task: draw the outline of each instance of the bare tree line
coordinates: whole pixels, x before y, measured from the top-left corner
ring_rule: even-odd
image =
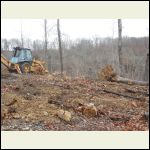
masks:
[[[63,41],[63,38],[62,41],[63,56],[64,66],[64,71],[73,76],[75,76],[78,74],[88,76],[95,78],[98,70],[99,70],[103,67],[108,64],[110,64],[119,72],[120,67],[119,69],[118,48],[118,39],[104,38],[105,39],[98,38],[94,39],[79,39],[75,41],[70,41],[69,47],[68,45],[68,41]],[[124,76],[132,79],[143,80],[143,74],[145,69],[145,65],[147,57],[148,50],[146,45],[150,42],[148,37],[139,38],[135,38],[123,37],[122,40],[123,63],[123,70]],[[52,59],[48,59],[48,65],[50,71],[51,69],[51,72],[60,71],[60,57],[59,53],[58,48],[54,47],[49,47],[48,45],[48,52],[47,56]],[[30,47],[33,51],[33,55],[36,59],[40,59],[45,60],[45,54],[43,53],[44,49],[44,42],[39,40],[34,40],[36,41],[30,41],[31,43]],[[2,42],[1,46],[2,50],[8,50],[3,52],[7,53],[11,53],[8,47],[12,47],[16,46],[21,42],[17,39],[10,40],[2,39]],[[59,41],[54,41],[55,45]],[[26,41],[24,44],[26,45]],[[147,67],[149,68],[149,64]],[[8,57],[10,57],[9,54]]]
[[[88,77],[93,78],[97,78],[97,72],[103,67],[108,64],[111,64],[115,68],[117,72],[119,72],[124,76],[132,79],[143,80],[148,80],[149,76],[148,72],[149,64],[148,54],[149,44],[149,37],[137,38],[122,37],[122,23],[121,19],[118,19],[118,38],[103,38],[95,37],[92,39],[77,39],[76,41],[72,41],[68,38],[66,41],[63,37],[62,39],[61,33],[59,19],[57,19],[57,25],[56,23],[57,31],[57,37],[53,42],[48,42],[48,28],[47,21],[48,20],[44,19],[44,40],[35,40],[33,41],[29,39],[24,39],[22,33],[21,29],[21,36],[20,40],[18,39],[11,39],[9,40],[5,39],[1,39],[1,49],[7,51],[15,46],[22,46],[30,48],[33,50],[33,54],[35,58],[46,60],[50,73],[57,71],[61,71],[61,76],[64,71],[68,74],[72,76],[82,75]],[[59,54],[58,52],[59,49]]]

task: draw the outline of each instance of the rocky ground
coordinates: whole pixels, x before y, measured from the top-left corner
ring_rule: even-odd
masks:
[[[104,81],[92,80],[81,78],[72,79],[66,76],[65,75],[62,79],[59,74],[35,75],[31,74],[25,75],[20,75],[7,73],[3,74],[2,72],[1,79],[1,130],[22,131],[36,130],[41,131],[48,131],[52,130],[57,131],[122,131],[134,131],[138,130],[142,131],[149,130],[149,125],[147,115],[146,117],[145,112],[149,112],[149,86],[130,85],[126,84]],[[117,95],[106,91],[109,90],[119,93],[125,94],[131,96],[131,98]]]

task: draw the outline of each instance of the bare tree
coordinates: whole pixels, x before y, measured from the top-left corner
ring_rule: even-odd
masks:
[[[8,51],[9,49],[10,42],[6,39],[2,39],[1,42],[1,49]]]
[[[22,46],[22,44],[20,40],[21,39],[16,39],[14,38],[9,40],[10,44],[10,48],[12,48],[18,46]]]
[[[149,54],[148,52],[146,60],[145,67],[144,80],[149,82]]]
[[[61,39],[61,35],[60,28],[59,19],[57,19],[57,25],[58,39],[59,46],[60,58],[61,72],[61,77],[63,74],[63,63],[62,50]]]
[[[123,68],[122,70],[123,66],[122,55],[122,20],[120,19],[118,19],[118,51],[119,59],[120,71],[122,74]]]
[[[44,43],[45,57],[46,62],[47,60],[47,47],[48,43],[47,34],[47,21],[48,20],[44,19]]]
[[[22,21],[21,24],[21,46],[24,47],[24,41],[23,36],[22,25]]]
[[[49,32],[53,30],[53,28],[57,25],[53,25],[50,29],[48,25],[47,26],[47,21],[48,20],[44,19],[44,42],[45,56],[45,61],[47,62],[48,68],[51,74],[52,70],[52,63],[51,59],[52,59],[51,55],[48,51],[48,40]]]

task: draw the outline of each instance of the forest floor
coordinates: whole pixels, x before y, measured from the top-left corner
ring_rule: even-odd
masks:
[[[31,130],[46,131],[139,131],[137,130],[144,131],[149,130],[149,121],[144,115],[146,111],[149,112],[149,94],[147,95],[149,91],[149,86],[130,85],[126,84],[106,81],[93,80],[81,78],[72,79],[66,76],[62,78],[58,74],[36,75],[30,74],[26,75],[22,75],[6,73],[2,73],[1,78],[1,131],[9,131],[7,130],[15,131],[27,131]],[[105,90],[110,90],[119,93],[127,94],[134,98],[130,98],[106,92]]]

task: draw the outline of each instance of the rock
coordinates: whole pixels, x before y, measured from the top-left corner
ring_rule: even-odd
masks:
[[[57,113],[58,117],[66,121],[67,122],[69,122],[71,120],[71,116],[72,117],[70,112],[66,111],[61,109],[61,111],[60,109]]]
[[[43,112],[44,116],[48,116],[48,112],[45,111]]]
[[[86,104],[83,108],[83,114],[88,117],[95,117],[97,114],[97,109],[94,105],[93,103],[89,103],[91,104]]]
[[[15,114],[13,117],[14,119],[18,119],[21,118],[19,114]]]

